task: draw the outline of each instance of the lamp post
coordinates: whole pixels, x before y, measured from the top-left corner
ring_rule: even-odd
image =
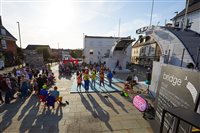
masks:
[[[186,4],[185,11],[184,20],[182,30],[186,29],[187,25],[187,15],[189,4],[189,0],[186,0]]]
[[[21,23],[17,22],[18,26],[19,37],[20,49],[21,49],[20,53],[22,56],[22,51],[21,38],[20,28],[20,24]],[[23,58],[22,60],[22,67],[23,65]]]
[[[154,4],[154,0],[152,2],[151,12],[150,21],[150,25],[149,25],[151,28],[152,22],[153,12]]]

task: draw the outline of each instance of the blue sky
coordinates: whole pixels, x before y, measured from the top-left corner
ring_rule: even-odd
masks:
[[[59,48],[83,48],[83,34],[93,36],[118,36],[119,18],[120,20],[120,36],[128,36],[135,37],[137,40],[137,35],[135,34],[135,30],[144,26],[148,26],[150,21],[150,17],[152,1],[153,0],[89,0],[24,0],[0,0],[0,8],[3,24],[18,40],[18,28],[16,22],[20,22],[22,45],[23,49],[29,44],[41,44],[50,45],[51,48],[58,48],[58,42],[59,44]],[[152,24],[157,25],[158,21],[160,26],[165,23],[165,19],[169,22],[172,17],[174,17],[176,11],[181,11],[185,6],[185,0],[155,0],[154,4],[153,17]],[[17,40],[17,44],[19,47],[19,43]]]

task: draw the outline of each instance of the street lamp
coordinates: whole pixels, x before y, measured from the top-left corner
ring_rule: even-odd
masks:
[[[151,28],[152,22],[153,12],[154,4],[154,0],[152,2],[151,12],[150,21],[150,25],[149,25]]]
[[[21,38],[20,28],[20,24],[21,23],[17,22],[18,26],[19,38],[20,47],[21,51],[20,53],[22,56],[22,51]],[[23,65],[23,58],[22,60],[22,67]]]
[[[22,49],[21,43],[21,39],[20,28],[20,24],[21,23],[17,22],[18,26],[19,37],[20,47]]]

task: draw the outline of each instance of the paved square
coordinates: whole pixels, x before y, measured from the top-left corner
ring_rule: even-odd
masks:
[[[65,78],[57,78],[57,85],[63,97],[63,101],[68,101],[69,105],[59,108],[56,103],[56,110],[44,108],[43,104],[39,102],[38,97],[32,94],[27,100],[18,99],[10,104],[6,104],[0,105],[0,132],[7,133],[112,133],[153,133],[148,122],[142,118],[142,114],[135,108],[129,100],[121,96],[120,93],[107,93],[109,94],[101,93],[74,93],[70,94],[70,90],[73,83],[73,77],[69,77]],[[52,69],[57,77],[59,77],[57,71],[57,65]],[[108,98],[104,97],[106,94]]]

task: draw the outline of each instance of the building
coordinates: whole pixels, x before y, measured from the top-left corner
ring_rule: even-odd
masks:
[[[61,51],[62,55],[62,60],[69,60],[71,58],[70,51],[68,50],[63,50]]]
[[[120,37],[122,38],[116,37],[112,37],[94,36],[89,36],[85,35],[84,38],[84,45],[83,56],[84,62],[89,63],[87,64],[100,63],[106,63],[106,58],[109,58],[110,53],[112,48],[115,44],[116,41],[120,39],[127,39],[131,37]],[[126,55],[128,56],[128,60],[130,63],[131,55],[131,46],[129,46],[126,50]]]
[[[16,62],[18,57],[17,53],[17,49],[19,49],[17,45],[16,44],[17,39],[4,27],[2,23],[1,16],[0,17],[0,55],[1,60],[4,60],[6,65],[7,66],[14,65],[18,62]]]
[[[198,33],[200,33],[200,20],[199,22],[200,18],[200,1],[198,0],[186,0],[189,1],[188,7],[187,14],[186,29],[189,29]],[[184,8],[180,13],[176,13],[178,14],[173,18],[171,19],[173,22],[174,27],[179,28],[184,28],[184,19],[186,10]]]
[[[138,40],[135,43],[132,47],[132,57],[131,59],[132,63],[141,65],[146,66],[152,66],[154,60],[155,61],[159,61],[161,55],[161,51],[160,48],[155,40],[150,36],[139,36]]]
[[[42,67],[42,65],[44,65],[45,60],[46,62],[50,60],[47,59],[50,58],[52,54],[52,51],[49,45],[28,45],[25,50],[25,63],[32,67]],[[47,49],[48,50],[44,53],[43,49]],[[43,51],[40,51],[41,50]]]

